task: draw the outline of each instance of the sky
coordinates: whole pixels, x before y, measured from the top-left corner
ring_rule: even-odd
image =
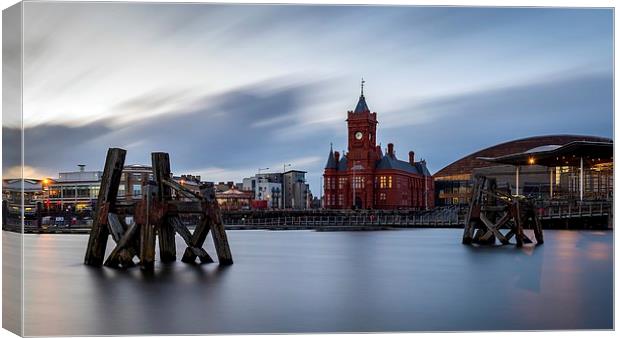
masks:
[[[410,149],[426,161],[431,173],[472,152],[502,142],[535,135],[570,134],[613,137],[613,11],[609,9],[278,5],[123,3],[58,3],[30,2],[24,4],[23,122],[25,129],[25,175],[31,177],[57,177],[58,172],[77,169],[76,164],[86,164],[86,169],[101,170],[108,146],[128,149],[126,164],[149,164],[151,151],[169,151],[173,174],[196,174],[209,181],[239,181],[256,173],[259,167],[281,172],[285,163],[305,172],[314,194],[319,195],[320,180],[331,142],[336,150],[346,150],[346,112],[354,108],[360,93],[360,79],[366,80],[364,93],[370,109],[378,114],[377,138],[384,148],[392,141],[397,156],[405,160]],[[3,132],[9,135],[17,131],[4,119]],[[16,169],[3,164],[6,177]],[[19,156],[10,150],[5,156]]]

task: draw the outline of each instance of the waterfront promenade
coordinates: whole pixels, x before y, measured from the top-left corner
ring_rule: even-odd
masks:
[[[479,248],[460,244],[461,229],[405,229],[393,231],[354,232],[274,231],[227,231],[236,264],[223,268],[216,264],[190,265],[177,262],[164,266],[157,261],[154,274],[144,274],[138,267],[124,271],[84,266],[82,262],[88,235],[24,235],[25,335],[90,335],[105,332],[109,334],[167,334],[417,331],[485,330],[612,329],[613,300],[613,233],[609,231],[576,231],[550,230],[545,232],[545,244],[538,247],[517,248],[513,245]],[[4,231],[3,253],[8,259],[18,254],[16,234]],[[182,253],[182,241],[177,238],[178,252]]]
[[[267,210],[223,211],[223,221],[228,230],[310,230],[329,231],[352,230],[386,230],[396,228],[463,228],[467,206],[450,206],[435,208],[427,211],[413,210],[329,210],[325,209],[295,210]],[[612,205],[610,201],[593,201],[582,203],[561,203],[549,204],[537,210],[544,229],[611,229],[613,225],[613,216]],[[49,225],[39,226],[37,220],[26,221],[24,229],[26,233],[89,233],[90,224],[83,222],[71,225]],[[10,220],[3,228],[5,230],[20,232],[20,226],[17,220]],[[191,227],[196,223],[190,220],[185,224]]]

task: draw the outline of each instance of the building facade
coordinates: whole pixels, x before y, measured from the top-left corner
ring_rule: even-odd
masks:
[[[514,166],[495,163],[481,159],[487,157],[498,157],[535,150],[544,147],[556,147],[577,141],[600,142],[613,142],[609,138],[579,135],[543,135],[514,140],[502,143],[477,151],[454,162],[438,171],[434,176],[436,191],[436,205],[462,205],[467,204],[470,197],[473,183],[472,177],[477,174],[495,178],[500,186],[505,186],[512,191],[523,195],[542,198],[576,197],[580,173],[579,168],[568,166],[547,167],[536,164],[519,167],[520,179],[516,180],[516,171]],[[613,162],[607,163],[597,163],[584,168],[584,180],[587,197],[593,199],[605,199],[611,197],[613,182]]]
[[[305,177],[306,172],[298,170],[290,170],[283,173],[261,173],[251,177],[243,179],[243,190],[254,192],[254,201],[266,201],[268,208],[306,209],[311,207],[312,196]]]
[[[19,218],[23,215],[25,219],[33,218],[36,213],[38,207],[39,209],[44,201],[43,188],[44,180],[34,179],[3,179],[2,189],[3,205],[3,212],[7,212],[7,218],[9,215],[14,218]]]
[[[323,177],[324,181],[324,198],[323,207],[333,209],[427,209],[433,207],[434,183],[424,161],[415,161],[414,152],[410,151],[408,161],[399,160],[396,156],[393,143],[389,143],[385,155],[376,143],[377,112],[370,112],[365,100],[362,82],[362,91],[355,110],[347,112],[348,142],[347,153],[341,156],[339,152],[330,149]]]
[[[312,198],[310,191],[309,186],[306,182],[305,176],[306,172],[297,170],[291,170],[283,173],[283,181],[284,187],[283,196],[283,200],[287,209],[306,209],[310,208],[310,202]]]

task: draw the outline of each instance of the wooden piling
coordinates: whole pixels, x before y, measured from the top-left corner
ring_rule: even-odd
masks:
[[[202,246],[212,229],[214,244],[221,265],[233,264],[232,258],[221,215],[214,193],[208,186],[203,186],[200,193],[174,181],[171,176],[169,157],[167,153],[152,153],[154,180],[143,185],[142,199],[132,206],[134,223],[129,226],[122,222],[117,212],[126,213],[127,208],[121,208],[117,211],[116,200],[126,153],[123,149],[111,148],[108,152],[100,189],[98,204],[85,257],[85,264],[99,266],[103,263],[108,235],[112,235],[116,245],[104,265],[117,268],[126,268],[134,265],[134,257],[139,256],[141,269],[150,270],[154,269],[156,237],[159,236],[160,256],[162,262],[170,262],[176,260],[176,252],[175,233],[179,233],[188,246],[183,257],[183,262],[194,262],[197,256],[202,263],[209,263],[214,261]],[[179,213],[201,213],[201,219],[193,234],[187,228],[180,220]],[[172,189],[188,200],[172,200]]]
[[[219,207],[216,201],[208,202],[208,210],[210,222],[210,226],[215,248],[218,258],[219,264],[224,265],[229,265],[233,264],[232,255],[230,249],[221,214],[219,210]]]
[[[171,188],[163,182],[167,180],[171,179],[170,162],[168,153],[159,152],[155,152],[151,154],[152,156],[152,164],[153,176],[158,188],[158,201],[162,202],[171,200]],[[176,254],[175,231],[173,226],[167,216],[164,220],[158,227],[160,258],[162,262],[172,262],[176,260]]]
[[[145,203],[146,216],[144,220],[140,220],[141,224],[139,224],[140,228],[140,260],[141,268],[145,270],[151,270],[154,268],[155,252],[155,224],[153,224],[153,219],[151,212],[153,205],[156,200],[156,186],[151,184],[147,184],[143,186],[143,200],[140,202]]]
[[[84,261],[85,265],[100,266],[103,264],[109,232],[107,224],[107,217],[108,211],[114,211],[119,186],[125,159],[126,153],[125,149],[115,148],[110,148],[107,153],[106,160],[100,186],[98,200],[94,219],[90,234]]]

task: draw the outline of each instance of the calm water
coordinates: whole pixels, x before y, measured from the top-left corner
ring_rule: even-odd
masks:
[[[235,333],[478,330],[611,329],[613,306],[613,232],[577,231],[545,231],[546,243],[541,247],[517,249],[513,246],[486,248],[469,247],[460,244],[461,229],[416,229],[410,230],[371,232],[255,231],[228,231],[235,263],[226,269],[214,264],[191,266],[179,262],[168,265],[158,265],[154,274],[148,275],[135,268],[125,272],[83,266],[82,261],[87,239],[86,235],[25,235],[25,335],[83,335],[98,334]],[[16,255],[5,240],[4,255]],[[178,238],[178,254],[184,248]]]

